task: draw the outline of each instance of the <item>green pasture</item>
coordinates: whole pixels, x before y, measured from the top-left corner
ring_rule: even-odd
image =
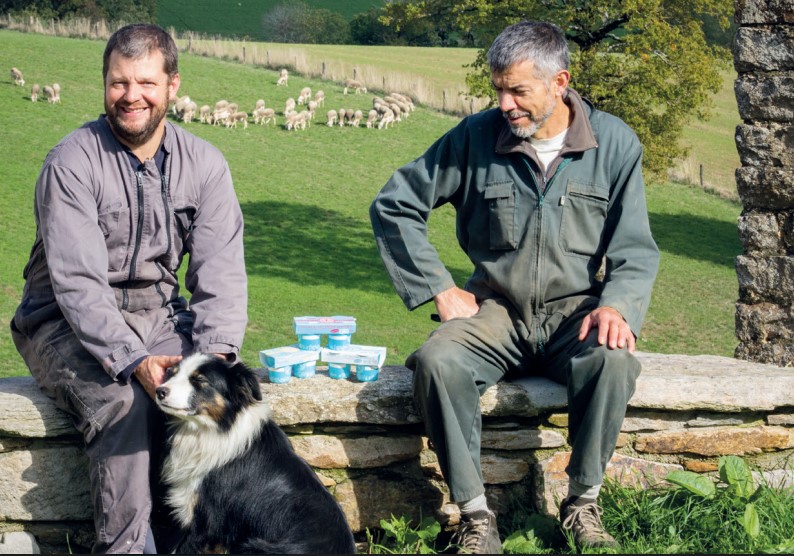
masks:
[[[261,23],[263,15],[279,4],[289,3],[284,0],[158,0],[156,16],[157,23],[165,27],[173,27],[178,31],[190,30],[202,34],[241,38],[261,38],[262,28]],[[346,0],[342,2],[331,0],[302,0],[310,7],[316,9],[324,9],[341,14],[349,22],[356,15],[383,6],[385,0]]]
[[[419,107],[408,119],[388,129],[325,127],[322,115],[308,130],[288,132],[280,126],[229,129],[197,123],[182,124],[223,151],[229,163],[246,221],[246,257],[249,276],[249,323],[243,350],[243,359],[258,366],[258,350],[293,343],[292,317],[302,315],[354,315],[358,321],[354,342],[388,347],[388,364],[400,364],[434,327],[429,304],[409,314],[395,294],[378,257],[369,223],[367,207],[394,169],[418,156],[435,138],[457,123],[458,119]],[[34,183],[47,151],[74,128],[102,113],[101,42],[0,31],[0,67],[20,67],[28,83],[21,89],[8,76],[0,82],[0,126],[3,146],[0,153],[0,322],[8,323],[19,300],[23,284],[22,273],[35,233],[32,208]],[[639,350],[668,353],[732,355],[735,346],[734,317],[737,288],[733,259],[741,252],[735,223],[741,208],[735,202],[687,185],[668,183],[647,186],[652,229],[662,252],[662,265]],[[288,87],[275,87],[275,72],[226,61],[184,54],[180,59],[182,92],[202,105],[226,98],[250,113],[259,97],[281,114],[286,96],[295,96],[303,85],[326,91],[326,109],[369,109],[371,95],[343,95],[340,84],[291,76]],[[460,285],[470,270],[470,262],[459,252],[454,233],[454,215],[444,208],[432,217],[430,236]],[[0,377],[26,373],[11,342],[7,324],[0,325]],[[29,102],[30,84],[61,83],[62,105]]]

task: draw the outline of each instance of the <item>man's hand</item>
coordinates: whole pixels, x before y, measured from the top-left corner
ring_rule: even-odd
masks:
[[[627,347],[629,352],[633,353],[635,349],[635,338],[628,324],[618,311],[610,307],[599,307],[585,317],[580,328],[579,339],[581,341],[585,339],[590,331],[594,328],[598,328],[598,342],[601,346],[605,344],[611,349],[622,348]]]
[[[479,307],[473,294],[457,287],[453,287],[434,296],[434,300],[439,317],[442,323],[454,318],[468,318],[478,313]]]
[[[156,388],[164,382],[165,371],[169,368],[181,362],[182,356],[158,356],[150,355],[141,361],[134,371],[134,375],[141,384],[152,399],[156,399]]]

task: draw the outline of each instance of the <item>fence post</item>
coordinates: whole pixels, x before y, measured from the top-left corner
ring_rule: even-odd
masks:
[[[245,63],[246,59],[246,48],[244,45],[243,48],[242,53],[243,51],[242,58],[242,62]]]
[[[321,76],[322,80],[325,80],[326,78],[326,63],[324,60],[322,63],[322,71]]]
[[[447,93],[446,90],[443,90],[442,95],[442,112],[446,112],[447,97]]]
[[[700,187],[702,188],[704,185],[704,168],[702,162],[699,166],[699,175]]]
[[[355,81],[357,74],[357,70],[354,66],[353,71],[353,78]]]

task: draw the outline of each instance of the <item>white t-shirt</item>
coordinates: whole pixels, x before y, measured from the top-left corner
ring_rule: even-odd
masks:
[[[529,138],[530,143],[534,148],[543,167],[544,173],[548,166],[556,157],[562,149],[567,134],[568,128],[556,136],[546,139],[540,139],[533,137]]]

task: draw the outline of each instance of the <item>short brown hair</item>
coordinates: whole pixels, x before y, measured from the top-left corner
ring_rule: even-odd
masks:
[[[178,73],[178,50],[171,36],[163,29],[156,25],[145,23],[138,23],[122,27],[113,33],[109,39],[103,55],[103,79],[107,77],[110,56],[115,51],[125,57],[135,59],[145,56],[156,50],[162,53],[164,61],[164,70],[167,75],[172,78]]]

